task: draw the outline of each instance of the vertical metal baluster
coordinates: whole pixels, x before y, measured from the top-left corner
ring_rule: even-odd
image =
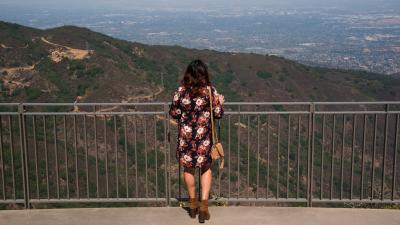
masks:
[[[266,130],[267,134],[266,133],[267,137],[267,169],[266,180],[267,178],[266,185],[266,199],[270,198],[269,197],[269,180],[270,166],[269,159],[270,143],[269,126],[269,115],[267,115],[267,132]]]
[[[258,198],[259,182],[259,175],[260,153],[260,115],[257,115],[257,174],[256,172],[257,179],[256,194],[256,198]]]
[[[87,135],[86,117],[86,113],[83,117],[84,121],[84,135],[85,153],[85,157],[86,181],[86,188],[87,196],[88,200],[90,198],[89,185],[89,178],[88,161],[88,152]]]
[[[169,122],[167,119],[168,109],[167,105],[164,105],[164,111],[163,128],[164,132],[163,130],[164,138],[163,136],[164,148],[164,182],[165,188],[164,186],[165,193],[166,203],[167,207],[170,203],[169,202],[168,192],[167,177],[167,153],[168,155],[167,146],[167,121]]]
[[[156,199],[158,198],[158,166],[157,163],[158,165],[157,155],[158,157],[157,150],[157,118],[155,114],[154,116],[154,142],[155,160],[155,183]]]
[[[310,176],[311,168],[311,137],[312,129],[313,105],[311,102],[309,105],[308,129],[307,148],[307,205],[309,208],[311,200],[310,202],[311,197],[310,192],[310,188],[311,178],[310,180],[311,174]]]
[[[371,170],[371,185],[370,189],[371,195],[371,200],[373,200],[374,192],[373,187],[374,189],[374,184],[375,166],[375,160],[376,148],[376,144],[377,126],[377,114],[375,114],[374,125],[374,130],[373,147],[372,161]]]
[[[383,156],[382,162],[383,160],[382,167],[382,172],[381,189],[381,194],[380,199],[383,200],[384,198],[384,192],[385,174],[386,159],[387,145],[387,138],[388,128],[389,112],[388,114],[389,108],[389,104],[387,104],[386,107],[385,125],[384,140],[384,147]]]
[[[77,143],[77,129],[76,120],[76,116],[75,114],[73,118],[74,134],[74,145],[75,163],[75,169],[76,187],[77,197],[79,200],[80,196],[80,192],[79,179],[79,173],[78,160]]]
[[[36,117],[34,114],[32,119],[33,121],[33,127],[34,145],[35,163],[35,170],[36,186],[37,198],[40,199],[39,183],[38,172],[38,161],[37,146],[37,142],[36,125]]]
[[[238,146],[237,166],[238,166],[237,171],[237,198],[239,198],[240,194],[240,162],[240,125],[241,127],[240,118],[240,104],[238,107],[239,114],[238,115],[238,130],[237,128],[238,136]]]
[[[9,121],[8,119],[9,125],[9,130],[10,140],[10,144],[11,162],[12,178],[13,188],[13,199],[16,199],[16,193],[15,180],[14,163],[14,147],[13,134],[12,117],[13,116],[9,115]]]
[[[4,174],[4,166],[3,150],[4,150],[3,143],[3,135],[2,117],[0,114],[0,149],[1,165],[3,165],[1,168],[2,178],[2,192],[3,200],[7,199],[6,198],[5,181]]]
[[[64,115],[63,118],[64,137],[64,144],[65,160],[66,179],[67,196],[68,200],[70,198],[69,195],[69,181],[68,164],[68,160],[67,145],[66,122],[66,115]]]
[[[27,130],[26,125],[27,127],[26,117],[27,116],[23,115],[24,109],[24,105],[20,104],[18,108],[19,116],[18,115],[19,120],[18,121],[20,133],[20,138],[21,162],[22,176],[23,180],[22,184],[24,189],[24,196],[23,194],[24,202],[24,206],[29,209],[31,208],[30,201],[30,194],[29,163],[28,159],[29,157],[27,143]],[[14,200],[15,198],[17,196],[14,196]],[[22,135],[21,133],[22,130]],[[25,166],[25,171],[24,169]]]
[[[297,169],[296,173],[297,171],[296,195],[296,199],[300,198],[299,197],[299,188],[300,170],[300,157],[301,139],[301,116],[299,113],[298,118],[298,136],[297,153]]]
[[[397,114],[396,117],[396,125],[395,136],[395,140],[393,160],[393,167],[392,171],[393,175],[392,180],[392,193],[391,200],[394,201],[395,192],[396,182],[396,166],[397,152],[398,140],[399,122],[399,114]]]
[[[343,160],[345,144],[345,129],[346,117],[344,113],[343,115],[343,119],[342,136],[342,141],[341,158],[341,162],[340,160],[341,167],[340,172],[341,170],[340,181],[341,188],[340,191],[340,200],[344,199],[343,198],[343,164],[344,164]]]
[[[167,122],[168,120],[167,126],[168,136],[167,134],[168,142],[168,161],[167,163],[169,168],[168,169],[168,196],[170,202],[171,194],[171,168],[172,170],[171,161],[171,149],[170,132],[171,132],[170,125],[170,118],[171,118],[169,114],[167,114]]]
[[[181,192],[181,181],[182,177],[181,172],[181,166],[179,162],[178,167],[178,190],[179,188],[178,193],[178,201],[181,202],[182,197]],[[179,130],[179,124],[178,126],[178,132]],[[199,196],[200,198],[200,194],[199,192]],[[180,204],[182,203],[178,203]]]
[[[231,193],[231,160],[231,115],[228,115],[228,199],[230,199]]]
[[[127,139],[127,127],[126,116],[124,113],[123,117],[124,121],[124,138],[125,162],[125,174],[126,192],[126,198],[129,198],[129,191],[128,174],[128,159],[127,161],[128,156]]]
[[[50,199],[49,182],[49,176],[48,159],[48,153],[47,142],[46,119],[45,115],[42,116],[43,120],[43,124],[44,142],[45,157],[46,169],[46,177],[47,195],[47,199]]]
[[[276,114],[278,115],[278,127],[277,144],[277,172],[276,195],[276,199],[280,198],[279,197],[279,190],[280,172],[280,114]]]
[[[331,158],[331,169],[330,186],[330,199],[332,199],[333,195],[333,180],[334,160],[335,142],[335,136],[336,116],[337,115],[333,114],[332,135],[332,141]]]
[[[353,189],[354,169],[354,160],[355,142],[355,136],[356,118],[356,114],[353,114],[353,130],[352,143],[351,160],[351,175],[350,192],[350,199],[354,198],[353,197]]]
[[[114,139],[115,157],[115,164],[116,182],[116,190],[117,198],[119,198],[119,181],[118,164],[118,153],[117,136],[116,119],[116,115],[113,116],[114,126]]]
[[[247,139],[247,148],[248,146],[247,153],[247,190],[248,190],[247,194],[247,198],[249,198],[250,194],[250,165],[249,167],[250,163],[249,157],[250,159],[250,115],[248,115],[248,123],[247,128],[248,132]]]
[[[286,191],[287,189],[286,196],[287,200],[289,197],[289,173],[290,161],[289,156],[290,158],[290,134],[291,120],[291,116],[289,113],[288,118],[288,139],[287,150],[287,154],[286,159],[287,157],[287,169],[286,186]]]
[[[363,194],[364,178],[364,171],[365,159],[364,154],[365,156],[366,140],[366,128],[367,116],[368,115],[364,114],[363,132],[363,139],[362,156],[361,161],[362,165],[361,166],[361,176],[360,193],[360,200],[364,199],[363,198]]]
[[[310,185],[309,192],[310,190],[309,201],[309,206],[312,207],[313,193],[313,183],[314,181],[313,176],[314,178],[313,173],[314,169],[313,168],[314,164],[314,160],[315,136],[315,106],[316,105],[312,104],[312,115],[311,113],[312,121],[311,119],[312,124],[311,129],[312,127],[311,134],[311,151],[310,158],[311,156],[310,166],[311,164],[310,173]]]
[[[136,191],[135,195],[137,199],[138,197],[138,169],[137,152],[137,123],[135,118],[134,123],[134,140],[135,156],[135,193]]]
[[[94,115],[94,120],[93,118],[94,125],[94,139],[95,145],[96,159],[95,157],[96,165],[96,195],[98,199],[99,197],[99,175],[98,158],[98,152],[97,135],[97,120],[96,109],[96,105],[94,105],[93,107]]]
[[[145,162],[145,184],[146,190],[145,188],[146,198],[148,198],[148,173],[147,150],[147,123],[145,117],[144,120],[144,146]]]
[[[108,199],[109,197],[109,181],[108,164],[108,154],[107,137],[107,115],[104,115],[104,142],[106,157],[105,159],[106,163],[106,195]]]
[[[54,143],[55,160],[56,162],[56,174],[57,192],[57,197],[59,200],[60,196],[60,192],[59,175],[58,157],[57,140],[57,136],[56,119],[56,115],[53,115],[53,125]]]
[[[324,154],[325,136],[325,114],[323,114],[322,131],[322,136],[321,153],[321,168],[320,185],[320,199],[323,199],[323,183],[324,163]]]

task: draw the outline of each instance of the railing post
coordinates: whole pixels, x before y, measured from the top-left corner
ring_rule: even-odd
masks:
[[[25,208],[30,209],[29,185],[28,170],[27,150],[26,139],[26,124],[24,112],[24,106],[21,102],[18,106],[19,126],[20,138],[21,158],[22,163],[21,164],[22,168],[23,182],[24,200],[24,204]]]
[[[312,207],[312,196],[313,190],[312,192],[313,172],[313,162],[314,142],[314,125],[315,109],[315,105],[314,103],[310,103],[309,108],[309,119],[308,140],[308,154],[307,152],[308,160],[307,164],[308,170],[308,175],[307,182],[308,180],[307,191],[307,207]]]

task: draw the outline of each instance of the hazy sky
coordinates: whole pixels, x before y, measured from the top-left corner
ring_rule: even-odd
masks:
[[[178,8],[199,7],[212,9],[212,7],[222,6],[233,7],[251,7],[274,6],[288,6],[319,7],[361,7],[359,8],[368,7],[379,7],[383,5],[393,5],[400,6],[400,0],[0,0],[0,4],[6,4],[10,6],[24,5],[25,6],[35,6],[33,5],[41,6],[45,5],[55,7],[67,6],[74,7],[80,7],[84,8],[89,7],[94,7],[98,8],[101,7],[122,8],[120,9],[129,8],[145,7],[156,8],[162,8],[167,7]]]

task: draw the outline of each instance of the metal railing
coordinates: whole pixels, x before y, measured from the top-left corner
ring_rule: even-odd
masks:
[[[398,148],[400,102],[227,102],[224,106],[225,115],[218,122],[218,129],[225,151],[225,168],[219,171],[217,163],[213,163],[212,201],[243,202],[281,202],[304,203],[311,207],[313,203],[400,203],[400,187],[395,181],[399,179]],[[184,200],[186,195],[182,175],[183,171],[175,159],[177,129],[176,122],[168,116],[169,103],[0,103],[0,178],[0,204],[23,203],[28,209],[32,203],[105,202],[134,202],[170,204]]]

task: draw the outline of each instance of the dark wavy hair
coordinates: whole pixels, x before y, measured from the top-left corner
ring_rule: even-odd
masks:
[[[206,64],[201,60],[200,59],[196,59],[189,63],[187,67],[183,77],[181,81],[181,84],[186,88],[190,89],[190,93],[194,95],[198,95],[200,91],[200,89],[207,86],[207,85],[211,85],[211,83],[209,77],[208,68]]]

